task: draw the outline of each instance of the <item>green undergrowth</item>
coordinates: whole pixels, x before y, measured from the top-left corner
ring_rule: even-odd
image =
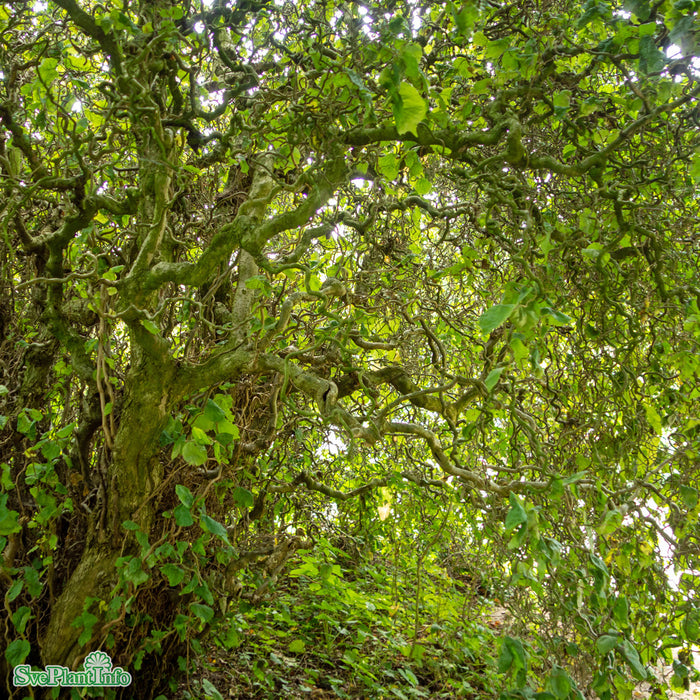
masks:
[[[391,562],[379,558],[356,563],[344,552],[328,544],[318,550],[301,554],[287,575],[266,601],[254,606],[241,599],[214,633],[205,653],[197,657],[197,672],[179,684],[178,698],[199,698],[492,698],[497,684],[499,641],[487,624],[493,603],[480,596],[472,579],[455,579],[436,563],[423,563],[423,571],[395,568]]]

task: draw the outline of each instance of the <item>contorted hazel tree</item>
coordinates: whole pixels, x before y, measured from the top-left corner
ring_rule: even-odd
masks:
[[[441,489],[500,543],[512,586],[528,588],[554,628],[563,620],[581,654],[594,659],[593,687],[605,698],[622,673],[641,679],[658,656],[697,641],[699,617],[689,570],[698,569],[698,210],[698,85],[693,58],[698,27],[695,2],[420,2],[103,0],[53,0],[0,7],[1,343],[0,538],[6,672],[17,663],[78,665],[89,649],[102,648],[125,668],[152,652],[163,659],[217,618],[223,596],[261,599],[294,550],[314,543],[294,530],[310,513],[381,487]],[[267,576],[256,590],[237,583],[253,561],[266,563]],[[347,459],[324,462],[319,447],[330,442],[347,450]],[[669,587],[666,572],[675,567],[677,586]]]

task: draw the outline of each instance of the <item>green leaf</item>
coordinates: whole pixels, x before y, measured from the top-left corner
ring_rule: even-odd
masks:
[[[31,609],[26,606],[22,606],[16,610],[12,616],[12,622],[18,634],[24,634],[27,622],[31,619]]]
[[[425,101],[415,87],[407,82],[402,82],[399,86],[397,95],[393,105],[393,111],[398,134],[404,134],[410,132],[416,135],[418,125],[425,117],[427,113],[427,106]]]
[[[205,698],[209,700],[210,698],[214,700],[224,700],[222,696],[217,689],[209,679],[203,677],[202,682],[202,688],[205,694]]]
[[[649,0],[625,0],[624,5],[624,9],[631,12],[642,22],[646,22],[650,14],[650,6]]]
[[[508,671],[512,668],[519,669],[524,669],[526,664],[526,655],[522,644],[519,640],[506,636],[503,640],[501,648],[501,652],[498,661],[498,668],[499,672],[504,673]]]
[[[270,285],[266,277],[262,275],[258,275],[250,277],[246,280],[245,285],[248,289],[259,289],[267,291],[270,289]]]
[[[510,341],[510,346],[513,352],[513,356],[517,363],[525,359],[529,356],[529,352],[527,348],[520,338],[514,336]]]
[[[555,697],[561,700],[568,700],[572,687],[571,679],[564,669],[557,666],[555,666],[551,673],[548,681],[548,685]]]
[[[27,592],[33,597],[39,597],[43,589],[43,586],[40,581],[39,577],[39,573],[33,566],[24,566],[24,578]]]
[[[188,527],[194,524],[194,520],[190,511],[188,508],[181,504],[173,508],[173,516],[177,525],[181,527]]]
[[[289,644],[288,649],[290,653],[302,653],[305,651],[306,645],[305,641],[301,639],[295,639]]]
[[[645,409],[646,417],[649,424],[653,429],[656,434],[661,434],[663,428],[661,418],[656,410],[653,406],[647,405],[646,404]]]
[[[206,463],[208,456],[206,446],[198,444],[192,441],[187,441],[182,449],[182,458],[188,463],[195,466],[200,466]]]
[[[492,370],[488,375],[484,381],[484,384],[489,392],[495,387],[499,380],[501,375],[506,367],[499,367]]]
[[[691,642],[697,642],[700,638],[700,611],[696,610],[693,610],[687,613],[683,621],[683,631],[686,639]]]
[[[211,399],[209,399],[205,407],[204,411],[204,415],[210,420],[215,423],[218,423],[226,419],[226,415],[224,411]]]
[[[7,602],[11,602],[17,598],[20,594],[23,588],[24,584],[24,579],[18,578],[11,584],[6,593]]]
[[[689,509],[694,509],[698,502],[698,491],[696,488],[683,485],[680,485],[679,489],[681,497],[685,506]]]
[[[588,473],[585,469],[562,479],[562,485],[565,486],[570,485],[576,483],[585,477]]]
[[[613,609],[613,617],[619,624],[625,626],[629,624],[629,607],[627,598],[622,594],[615,602]]]
[[[353,84],[359,89],[361,94],[369,98],[372,94],[370,90],[366,86],[362,78],[359,74],[352,70],[348,68],[344,68],[343,71],[348,77]]]
[[[614,509],[606,512],[602,522],[597,528],[597,532],[601,535],[605,536],[610,534],[615,531],[622,525],[623,515],[619,510]]]
[[[227,529],[223,525],[206,514],[202,514],[200,517],[200,522],[203,529],[219,537],[228,544],[229,542]]]
[[[565,115],[569,108],[571,103],[571,90],[565,90],[555,94],[552,101],[555,108],[555,114],[557,117],[561,117]]]
[[[694,182],[700,182],[700,152],[698,152],[693,155],[691,162],[690,161],[689,173]]]
[[[21,639],[16,639],[9,644],[5,652],[5,657],[10,667],[17,666],[23,664],[30,652],[31,646],[27,640]]]
[[[194,502],[194,496],[188,487],[178,483],[175,487],[176,494],[183,505],[188,508],[191,508]]]
[[[192,427],[197,429],[206,433],[207,432],[215,429],[215,423],[203,413],[200,413],[195,419],[192,424]]]
[[[389,153],[379,157],[377,167],[378,171],[386,180],[391,181],[395,180],[398,176],[399,172],[399,162],[397,158],[394,154]]]
[[[7,494],[0,494],[0,536],[6,536],[21,531],[21,527],[18,522],[18,514],[16,511],[8,509],[5,505],[8,499]]]
[[[192,603],[190,606],[190,610],[205,624],[212,620],[214,616],[214,610],[210,606],[198,603]]]
[[[44,83],[51,83],[56,77],[58,75],[57,68],[59,61],[55,58],[45,58],[38,67],[38,75]]]
[[[643,36],[639,42],[639,67],[641,72],[646,74],[661,71],[665,65],[665,55],[658,49],[652,36]]]
[[[618,636],[606,635],[601,635],[596,641],[596,646],[600,654],[606,654],[616,647],[618,640]]]
[[[125,580],[132,582],[134,586],[138,586],[149,579],[149,574],[143,570],[141,560],[135,556],[130,559],[124,573]]]
[[[587,0],[584,6],[584,11],[577,21],[577,27],[580,29],[599,18],[604,17],[608,10],[607,4],[593,0]]]
[[[527,522],[527,514],[525,510],[514,494],[510,492],[509,497],[511,508],[506,516],[505,523],[506,532],[513,530],[516,526]]]
[[[235,487],[232,493],[233,498],[236,503],[243,507],[247,508],[251,508],[254,504],[254,498],[251,492],[241,487]]]
[[[635,677],[639,680],[645,680],[648,675],[647,671],[641,661],[637,651],[626,639],[618,648],[620,652],[630,667]]]
[[[230,435],[235,439],[239,439],[240,435],[238,427],[232,423],[228,421],[222,421],[217,424],[217,434],[224,433]]]
[[[516,308],[516,304],[497,304],[484,312],[477,321],[483,334],[488,334],[506,322]]]
[[[572,323],[573,319],[569,316],[561,312],[556,310],[549,307],[542,307],[541,310],[544,313],[550,316],[555,323],[563,325],[568,325]]]
[[[167,563],[160,568],[161,573],[167,577],[170,586],[177,586],[182,582],[185,576],[185,570],[179,566],[171,563]]]
[[[426,178],[420,178],[414,183],[414,188],[417,194],[422,196],[430,192],[432,188],[432,183]]]

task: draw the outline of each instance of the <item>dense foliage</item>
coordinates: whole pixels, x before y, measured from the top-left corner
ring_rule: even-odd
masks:
[[[3,685],[10,694],[16,664],[77,666],[89,651],[100,648],[135,676],[127,697],[184,692],[215,698],[228,682],[233,697],[292,697],[290,683],[344,697],[627,697],[645,679],[664,697],[669,680],[652,675],[656,663],[671,665],[676,688],[693,678],[691,647],[700,640],[700,611],[695,595],[699,566],[700,298],[697,182],[700,178],[700,89],[694,60],[700,28],[695,0],[465,2],[297,0],[40,0],[0,5],[0,552]],[[507,633],[493,635],[480,616],[482,596],[498,597],[511,619]],[[213,648],[239,670],[197,679]]]

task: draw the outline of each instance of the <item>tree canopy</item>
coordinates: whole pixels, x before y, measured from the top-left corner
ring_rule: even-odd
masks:
[[[414,634],[404,648],[403,697],[626,697],[644,679],[664,695],[669,683],[651,670],[658,662],[672,664],[677,688],[693,677],[691,650],[698,641],[700,358],[699,210],[698,3],[693,0],[471,1],[201,0],[39,0],[0,5],[0,535],[4,686],[13,693],[12,669],[19,664],[79,666],[87,653],[100,648],[136,678],[124,697],[154,697],[212,643],[243,659],[256,610],[284,597],[323,620],[326,642],[343,600],[346,632],[354,619],[410,619]],[[425,589],[458,571],[512,610],[514,630],[477,643],[474,609],[455,611],[446,637],[459,633],[466,666],[486,684],[458,685],[459,666],[431,696],[423,679],[430,615]],[[385,591],[407,581],[388,612],[352,602],[386,569]],[[387,697],[363,659],[364,631],[345,653],[368,684],[353,697]],[[224,692],[207,679],[201,698]],[[287,653],[301,655],[307,642],[296,638]],[[256,698],[277,696],[260,680]],[[447,607],[454,587],[439,594]]]

